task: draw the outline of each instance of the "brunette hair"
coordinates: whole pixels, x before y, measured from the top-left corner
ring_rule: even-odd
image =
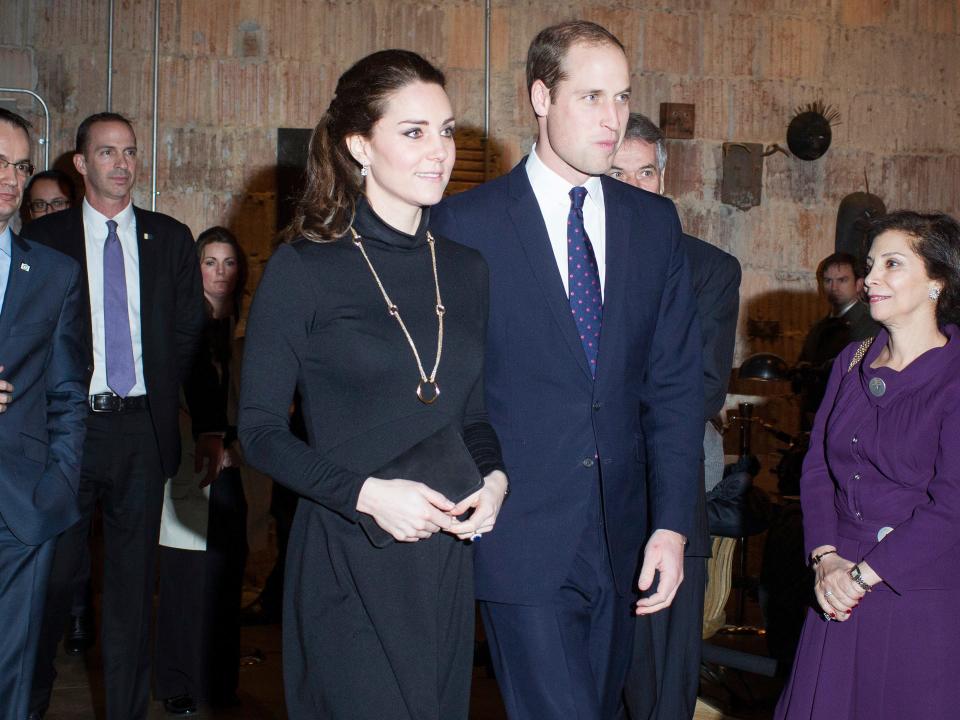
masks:
[[[334,96],[311,136],[306,171],[306,183],[291,222],[282,233],[281,238],[288,242],[300,237],[317,242],[332,241],[345,234],[354,217],[357,199],[362,193],[360,167],[347,148],[346,139],[352,135],[369,136],[374,126],[384,114],[390,95],[410,84],[420,82],[445,86],[445,78],[442,72],[418,54],[407,50],[389,49],[367,55],[342,74],[338,81]]]
[[[204,256],[204,251],[209,244],[216,243],[228,244],[234,250],[237,261],[237,279],[233,294],[233,315],[235,319],[239,318],[244,291],[248,274],[248,266],[246,254],[233,233],[225,227],[219,226],[214,226],[202,232],[196,239],[195,247],[198,258],[201,262]],[[208,316],[212,310],[207,302]]]
[[[818,282],[822,282],[825,272],[830,268],[836,266],[848,265],[850,267],[855,279],[862,279],[865,274],[861,263],[856,257],[849,253],[843,252],[835,252],[822,260],[817,268],[816,275]]]
[[[595,45],[610,44],[625,52],[625,48],[618,38],[598,24],[583,20],[571,20],[545,28],[536,35],[528,49],[526,65],[526,75],[528,96],[535,80],[541,80],[550,92],[551,101],[554,101],[554,91],[557,84],[567,78],[562,62],[571,46],[580,43]]]
[[[868,237],[870,242],[883,233],[889,231],[899,231],[911,236],[913,249],[923,260],[928,278],[942,282],[942,290],[936,302],[936,316],[938,324],[942,326],[948,323],[960,324],[960,224],[952,217],[944,213],[924,214],[906,210],[899,210],[879,217],[871,222]]]
[[[24,195],[28,203],[33,186],[36,182],[44,180],[51,180],[56,182],[61,191],[68,199],[72,206],[76,200],[76,192],[74,184],[69,175],[62,171],[57,169],[51,169],[36,173],[31,177],[24,190]]]
[[[126,117],[118,113],[110,112],[101,112],[89,116],[82,121],[78,127],[76,134],[75,145],[75,153],[81,155],[85,154],[88,143],[90,130],[93,125],[99,122],[118,122],[126,125],[135,136],[135,132],[131,123]]]

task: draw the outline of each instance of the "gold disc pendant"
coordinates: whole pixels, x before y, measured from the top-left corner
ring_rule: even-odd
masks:
[[[436,381],[421,381],[417,387],[417,398],[423,403],[428,405],[434,403],[438,398],[440,394],[439,386]],[[425,393],[425,388],[427,389]]]

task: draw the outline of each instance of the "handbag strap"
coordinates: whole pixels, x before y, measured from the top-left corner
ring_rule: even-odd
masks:
[[[862,360],[875,338],[873,337],[869,337],[862,341],[853,356],[847,369],[848,373]]]

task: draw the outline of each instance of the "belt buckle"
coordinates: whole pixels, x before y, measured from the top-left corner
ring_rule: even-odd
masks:
[[[117,395],[108,393],[103,393],[92,396],[91,401],[91,411],[99,413],[114,412],[118,412],[123,409],[123,398]]]

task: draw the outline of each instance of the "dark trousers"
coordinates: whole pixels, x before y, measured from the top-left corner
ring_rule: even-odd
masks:
[[[58,643],[72,603],[74,586],[95,505],[99,500],[103,519],[104,567],[101,635],[107,715],[108,720],[135,720],[146,717],[149,699],[150,652],[149,638],[164,477],[151,418],[146,409],[121,413],[95,414],[88,416],[79,497],[82,519],[59,537],[48,593],[31,703],[33,712],[46,712],[55,676],[53,665]]]
[[[635,643],[633,658],[624,693],[626,705],[631,720],[689,720],[694,716],[699,685],[703,609],[706,580],[706,558],[690,556],[684,558],[684,579],[670,607],[649,617],[652,643],[652,656],[650,645]],[[654,669],[653,677],[648,671],[651,663]]]
[[[0,635],[0,720],[24,720],[28,713],[31,684],[39,639],[47,582],[52,561],[55,542],[54,537],[38,546],[25,545],[14,536],[0,514],[0,617],[4,627]]]
[[[632,598],[619,596],[615,589],[601,528],[592,524],[583,536],[573,565],[563,586],[557,590],[552,603],[534,607],[481,601],[480,607],[496,675],[508,716],[512,720],[611,720],[620,711],[622,690],[633,645],[634,626]]]
[[[155,697],[165,699],[185,694],[217,704],[230,701],[237,691],[240,650],[240,611],[242,584],[247,553],[246,528],[247,507],[238,468],[224,469],[211,486],[206,551],[200,551],[161,547],[159,551],[159,592],[155,652]]]

